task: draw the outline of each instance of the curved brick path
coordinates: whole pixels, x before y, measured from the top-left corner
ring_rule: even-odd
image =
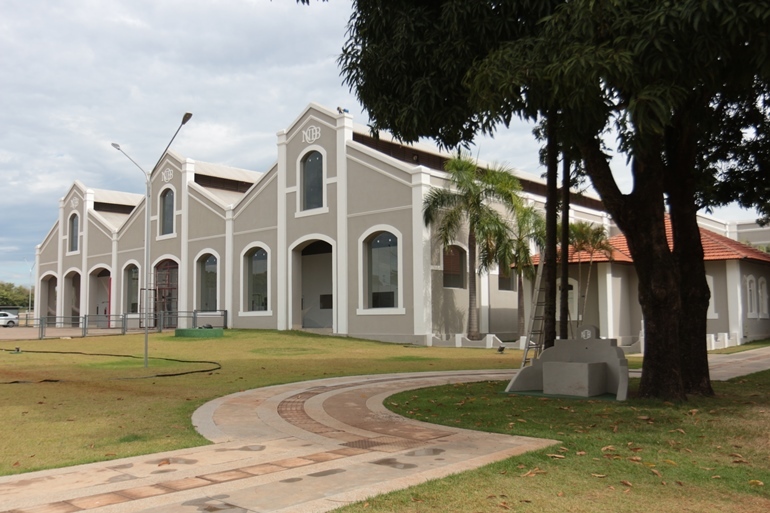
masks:
[[[510,379],[513,371],[466,371],[445,373],[380,375],[329,379],[252,390],[220,398],[204,405],[192,416],[195,427],[214,444],[196,448],[0,478],[0,502],[3,511],[32,513],[109,512],[322,512],[377,494],[458,472],[556,443],[552,441],[463,430],[407,420],[385,409],[381,401],[396,392],[428,386],[474,381]]]

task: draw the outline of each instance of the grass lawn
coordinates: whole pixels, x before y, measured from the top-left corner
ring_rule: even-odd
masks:
[[[454,476],[378,497],[341,509],[345,512],[476,512],[485,511],[568,512],[770,512],[770,375],[769,371],[715,385],[716,399],[693,398],[685,404],[633,399],[623,402],[504,395],[505,382],[465,384],[412,391],[388,398],[385,404],[398,413],[425,421],[493,432],[558,439],[562,444]],[[0,343],[0,430],[0,474],[11,474],[206,444],[190,423],[191,412],[209,400],[242,390],[288,382],[335,376],[395,372],[473,369],[518,368],[521,351],[415,347],[289,332],[227,330],[223,339],[176,338],[169,334],[151,334],[149,368],[143,368],[143,335]],[[631,379],[631,394],[639,382]],[[19,345],[21,354],[11,352]]]
[[[144,334],[89,338],[0,342],[0,453],[0,475],[5,475],[208,444],[190,424],[193,411],[209,400],[239,391],[271,385],[328,377],[396,372],[500,368],[519,368],[521,352],[515,351],[501,355],[494,350],[417,347],[291,332],[240,330],[226,330],[224,339],[177,338],[170,334],[150,334],[149,368],[143,366]],[[191,371],[200,372],[173,376],[163,376]],[[122,355],[127,356],[97,356],[92,353]],[[188,363],[160,358],[202,362]],[[16,346],[21,348],[20,355],[13,352]]]
[[[714,382],[717,398],[692,398],[685,404],[633,399],[626,402],[532,397],[503,394],[504,382],[473,383],[424,389],[391,396],[384,404],[395,412],[416,419],[463,428],[561,440],[561,444],[435,482],[378,497],[341,509],[340,513],[367,512],[517,511],[532,512],[710,512],[753,513],[770,510],[770,370],[723,383]],[[632,380],[635,390],[639,380]]]

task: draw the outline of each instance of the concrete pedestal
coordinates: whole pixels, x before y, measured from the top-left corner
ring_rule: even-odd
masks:
[[[606,365],[602,362],[587,363],[579,362],[560,362],[552,361],[543,363],[543,393],[551,395],[563,395],[583,397],[591,397],[607,393],[606,382]]]

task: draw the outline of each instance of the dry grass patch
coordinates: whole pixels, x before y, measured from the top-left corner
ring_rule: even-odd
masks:
[[[520,351],[500,355],[494,350],[418,347],[290,332],[243,330],[227,330],[222,340],[177,338],[169,334],[150,334],[150,368],[143,368],[144,334],[80,339],[13,342],[4,347],[0,343],[0,433],[0,475],[17,473],[202,445],[209,443],[197,434],[190,420],[195,409],[209,400],[244,390],[289,382],[337,376],[400,372],[518,367]],[[12,353],[16,345],[23,351],[19,354]]]

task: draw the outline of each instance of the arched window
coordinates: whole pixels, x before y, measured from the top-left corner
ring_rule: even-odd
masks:
[[[366,284],[367,288],[366,308],[398,308],[398,286],[399,280],[398,257],[398,239],[393,233],[382,231],[374,234],[366,240],[367,278]]]
[[[198,260],[199,282],[199,310],[204,311],[217,311],[217,258],[213,255],[209,254],[205,254]]]
[[[79,243],[79,217],[75,212],[69,217],[68,230],[68,252],[74,252],[78,251]]]
[[[245,291],[245,311],[267,311],[269,308],[268,285],[268,252],[259,246],[248,251],[245,255],[245,260],[244,264],[246,272],[245,275],[246,284]]]
[[[301,210],[303,211],[323,207],[323,157],[319,151],[311,151],[301,161],[300,185],[301,193]]]
[[[443,286],[447,288],[466,288],[466,251],[459,246],[451,245],[445,248],[443,254]]]
[[[767,318],[770,314],[768,303],[768,293],[767,282],[765,278],[761,277],[758,282],[758,293],[759,313],[761,317]]]
[[[756,285],[756,281],[754,275],[749,275],[747,278],[747,309],[749,318],[757,318],[757,306]]]
[[[170,188],[162,191],[160,198],[160,235],[168,235],[174,233],[175,206],[174,203],[174,191]]]
[[[138,313],[139,293],[139,275],[138,266],[131,264],[125,268],[123,277],[124,299],[124,313]]]

